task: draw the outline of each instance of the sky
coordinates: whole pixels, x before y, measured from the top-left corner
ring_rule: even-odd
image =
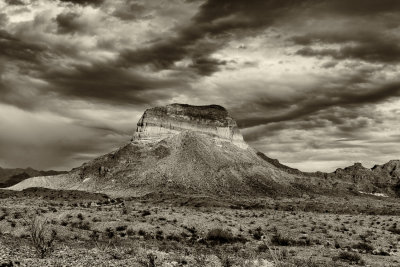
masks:
[[[395,0],[187,0],[0,0],[0,167],[33,167],[39,169],[68,170],[128,143],[145,108],[174,103],[201,105],[216,104],[224,106],[236,120],[246,141],[256,149],[285,164],[306,171],[331,171],[360,162],[367,167],[400,158],[400,79],[399,75],[400,51],[400,1]]]

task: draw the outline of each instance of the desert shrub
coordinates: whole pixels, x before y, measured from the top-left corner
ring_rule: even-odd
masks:
[[[166,238],[167,240],[171,241],[175,241],[179,242],[181,241],[181,237],[177,235],[173,234],[169,234],[171,235],[167,235]]]
[[[113,244],[112,240],[106,241],[102,241],[98,240],[93,243],[95,243],[95,247],[100,251],[105,252],[109,252],[114,245],[115,248],[115,244]]]
[[[124,231],[128,228],[127,227],[126,225],[121,225],[123,226],[118,226],[116,227],[116,231]]]
[[[81,222],[73,222],[70,224],[72,228],[76,228],[84,230],[90,230],[90,226],[89,222],[85,222],[79,221]]]
[[[387,230],[390,232],[394,234],[396,234],[400,235],[400,229],[399,229],[394,225],[392,226]]]
[[[151,215],[151,212],[149,210],[145,210],[142,212],[142,216],[146,216]]]
[[[291,240],[290,242],[292,245],[301,246],[311,246],[313,243],[310,238],[309,238],[305,236],[306,237],[302,237],[298,240],[294,240],[296,241]]]
[[[390,253],[387,252],[381,249],[380,249],[378,253],[377,254],[377,255],[384,256],[390,256]]]
[[[253,231],[252,232],[253,238],[256,240],[261,240],[261,239],[263,235],[262,229],[263,228],[259,227],[257,228]]]
[[[286,264],[287,262],[286,258],[287,260],[288,253],[286,249],[269,249],[270,256],[275,265],[274,266],[284,267],[289,266]]]
[[[260,244],[257,249],[258,252],[264,252],[268,251],[269,248],[267,244]]]
[[[53,243],[55,240],[57,234],[54,229],[50,231],[47,227],[48,225],[46,220],[37,216],[34,217],[29,225],[29,229],[31,240],[32,238],[32,243],[39,257],[43,258],[50,254],[53,250]]]
[[[90,236],[91,240],[96,241],[98,241],[100,237],[99,234],[99,232],[95,230],[94,230],[89,234],[89,238]]]
[[[82,214],[83,213],[79,213],[77,216],[77,217],[79,220],[83,220],[84,218]]]
[[[147,255],[148,261],[147,266],[150,267],[156,267],[155,261],[157,257],[157,256],[151,253]]]
[[[340,252],[338,256],[334,258],[337,260],[348,261],[346,262],[362,264],[363,262],[363,261],[360,255],[356,253],[352,253],[344,251],[345,252]]]
[[[123,215],[127,215],[128,214],[128,210],[127,207],[123,207],[122,212]]]
[[[163,240],[164,238],[163,231],[162,230],[158,230],[156,233],[156,236],[155,236],[157,240]]]
[[[89,222],[81,222],[78,226],[79,229],[86,230],[90,230],[90,226]]]
[[[145,236],[146,235],[146,231],[142,230],[144,229],[139,229],[138,234],[141,236]]]
[[[375,248],[371,245],[365,242],[360,242],[358,243],[353,245],[352,248],[355,249],[361,250],[366,252],[367,253],[371,253],[373,252]]]
[[[210,241],[215,241],[219,243],[227,243],[234,242],[234,239],[233,234],[225,230],[217,228],[218,229],[213,229],[209,231],[206,238]]]
[[[206,237],[206,240],[221,244],[228,243],[241,242],[245,242],[246,240],[242,237],[240,236],[236,237],[230,232],[229,231],[218,228],[216,228],[209,231]]]
[[[281,234],[277,232],[277,233],[274,234],[271,239],[271,243],[274,245],[283,246],[289,246],[291,240],[287,237],[282,236]]]
[[[99,222],[102,220],[99,218],[95,217],[91,220],[94,222]]]
[[[128,228],[126,232],[128,236],[134,236],[135,235],[135,231],[133,229],[129,228]]]
[[[112,238],[116,235],[115,234],[113,230],[109,227],[107,228],[106,229],[106,233],[107,237],[111,239]]]
[[[223,256],[219,256],[221,263],[222,267],[230,267],[234,266],[234,261],[230,257],[226,255],[221,255]]]

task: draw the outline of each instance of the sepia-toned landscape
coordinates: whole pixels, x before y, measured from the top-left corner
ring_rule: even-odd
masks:
[[[370,170],[359,164],[331,173],[304,173],[281,164],[248,146],[243,139],[234,121],[222,106],[195,106],[173,104],[146,110],[140,120],[131,142],[119,149],[89,162],[65,174],[28,178],[6,189],[1,190],[1,258],[10,260],[2,262],[3,266],[94,266],[269,266],[395,266],[400,264],[398,247],[400,240],[398,189],[397,178],[399,161],[393,161],[383,166],[377,166]]]
[[[173,267],[343,267],[351,266],[400,267],[400,0],[27,0],[0,0],[0,267],[84,266]]]

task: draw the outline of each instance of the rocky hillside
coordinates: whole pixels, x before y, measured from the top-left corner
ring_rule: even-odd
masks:
[[[20,182],[28,178],[38,176],[51,176],[61,174],[67,172],[55,171],[51,170],[47,171],[39,171],[32,168],[13,168],[15,169],[9,168],[1,168],[0,166],[0,188],[3,188],[11,186]]]
[[[355,163],[351,166],[337,169],[332,173],[316,172],[303,172],[297,169],[292,168],[280,163],[277,159],[272,159],[260,152],[257,154],[263,159],[278,168],[292,174],[307,177],[318,177],[323,180],[329,181],[333,184],[333,188],[339,188],[355,193],[359,192],[373,194],[378,194],[392,196],[400,196],[400,160],[392,160],[382,165],[376,165],[371,169],[363,167],[361,163]]]
[[[95,159],[64,175],[49,177],[38,177],[26,180],[12,187],[12,189],[20,190],[29,187],[44,187],[58,189],[74,189],[108,193],[115,195],[139,195],[157,191],[168,191],[206,194],[251,195],[301,194],[300,190],[292,184],[297,184],[298,178],[291,174],[280,169],[260,158],[255,150],[250,147],[244,142],[236,123],[224,108],[216,105],[206,106],[193,106],[178,104],[174,104],[163,107],[158,107],[146,110],[138,123],[132,141],[118,150]]]
[[[355,187],[353,187],[359,191],[374,193],[399,194],[398,188],[400,184],[400,160],[392,160],[387,163],[382,165],[376,165],[371,169],[363,167],[361,163],[355,163],[354,165],[347,167],[343,169],[339,168],[333,173],[329,174],[329,176],[345,181],[353,183]]]
[[[301,194],[298,190],[290,184],[296,180],[294,176],[278,169],[259,158],[253,148],[243,149],[229,142],[211,138],[207,135],[191,131],[185,131],[157,142],[144,144],[139,141],[134,141],[119,149],[85,164],[65,175],[50,177],[39,177],[28,179],[12,187],[12,189],[20,190],[29,187],[44,187],[58,189],[74,189],[108,193],[114,195],[139,195],[157,191],[188,193],[242,195],[266,194],[270,195],[285,194]]]
[[[131,142],[115,151],[88,162],[66,174],[47,177],[38,177],[27,179],[10,188],[16,190],[20,190],[31,187],[41,187],[57,189],[83,190],[121,196],[133,196],[162,191],[167,192],[190,193],[233,196],[243,195],[252,196],[300,196],[304,194],[345,194],[378,193],[396,195],[396,186],[399,180],[398,173],[399,162],[395,161],[381,166],[375,166],[372,170],[364,168],[359,164],[343,169],[339,169],[332,173],[307,173],[281,164],[278,160],[272,159],[248,146],[244,141],[235,121],[224,108],[216,105],[204,106],[192,106],[180,104],[173,104],[146,110],[139,121]]]

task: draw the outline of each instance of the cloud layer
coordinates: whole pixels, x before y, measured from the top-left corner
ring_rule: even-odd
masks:
[[[0,123],[3,127],[0,133],[0,166],[67,169],[113,149],[128,141],[144,108],[176,102],[195,104],[219,104],[227,107],[238,121],[246,140],[269,156],[278,158],[284,163],[305,170],[323,170],[328,171],[360,161],[367,166],[400,157],[400,153],[395,144],[399,140],[397,115],[400,111],[400,80],[398,76],[400,57],[400,2],[393,0],[370,1],[360,0],[351,1],[343,0],[322,1],[312,0],[259,1],[219,0],[154,0],[145,1],[123,0],[0,0],[0,115]]]

